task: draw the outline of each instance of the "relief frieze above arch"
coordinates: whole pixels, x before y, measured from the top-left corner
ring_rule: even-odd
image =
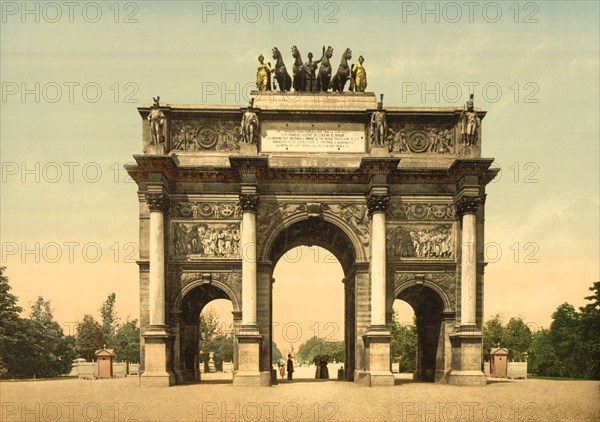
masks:
[[[180,222],[172,222],[172,227],[171,237],[172,241],[171,256],[177,259],[240,259],[240,223],[236,222],[219,223],[215,222],[188,223]]]
[[[391,259],[408,260],[454,260],[456,252],[456,238],[453,224],[389,224],[386,228],[387,233],[386,238],[387,256]]]

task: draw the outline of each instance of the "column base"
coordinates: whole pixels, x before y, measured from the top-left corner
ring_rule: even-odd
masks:
[[[144,351],[145,349],[145,369],[140,378],[140,385],[144,387],[167,387],[175,384],[175,375],[170,369],[169,365],[170,359],[169,353],[170,349],[169,344],[172,339],[166,326],[150,326],[143,336],[145,340]]]
[[[481,386],[487,384],[487,379],[482,370],[483,335],[479,329],[473,325],[467,325],[459,327],[457,332],[449,335],[452,347],[452,368],[448,376],[448,383],[454,385],[466,385]]]
[[[483,386],[487,384],[487,378],[482,371],[469,371],[451,370],[448,376],[448,384],[454,385],[475,386]]]
[[[435,383],[448,383],[449,376],[450,372],[450,370],[436,370],[435,373]]]
[[[233,379],[233,385],[236,386],[254,386],[252,387],[262,386],[261,373],[257,371],[256,372],[244,371],[246,372],[239,371],[234,374]]]
[[[373,386],[394,386],[394,377],[390,368],[390,343],[391,335],[387,325],[371,325],[363,337],[365,347],[367,362],[367,371],[355,371],[355,382],[362,385]]]
[[[175,370],[174,372],[175,378],[175,383],[178,384],[184,384],[185,382],[185,376],[183,371],[179,370]]]
[[[238,370],[234,373],[233,382],[233,386],[271,386],[270,380],[271,376],[270,372],[261,373],[259,369],[260,367],[260,351],[262,338],[256,325],[241,326],[240,331],[237,335],[238,343]]]
[[[176,381],[175,375],[171,373],[167,372],[160,373],[156,372],[150,373],[146,371],[141,375],[140,380],[140,387],[169,387],[175,385]]]

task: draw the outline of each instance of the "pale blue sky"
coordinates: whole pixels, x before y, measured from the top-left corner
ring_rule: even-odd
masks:
[[[440,9],[440,22],[432,15],[402,15],[422,2],[318,2],[320,13],[315,24],[315,2],[299,2],[302,18],[296,23],[286,22],[281,11],[288,6],[288,19],[295,17],[292,2],[279,2],[272,23],[265,7],[257,24],[243,21],[254,16],[246,3],[239,3],[240,17],[202,16],[202,2],[151,2],[121,2],[116,24],[114,2],[99,2],[103,16],[93,24],[95,12],[79,2],[71,24],[65,7],[59,20],[47,2],[39,3],[40,22],[36,24],[34,15],[21,16],[21,2],[2,2],[0,71],[2,83],[0,151],[4,165],[1,198],[1,242],[30,247],[57,242],[64,256],[55,263],[35,262],[35,255],[3,257],[14,290],[25,307],[39,293],[52,300],[60,322],[79,320],[83,313],[95,312],[109,292],[116,291],[121,316],[138,317],[137,265],[124,262],[127,242],[138,242],[136,184],[123,182],[122,166],[141,150],[141,120],[135,108],[157,96],[169,103],[203,103],[203,85],[214,84],[231,89],[253,82],[259,53],[270,59],[271,47],[278,46],[291,66],[290,46],[297,45],[304,58],[310,50],[318,57],[323,44],[334,46],[334,67],[347,46],[353,50],[353,61],[363,54],[369,81],[368,90],[384,94],[386,106],[461,106],[469,95],[468,82],[480,83],[474,90],[476,106],[489,112],[483,122],[483,156],[496,158],[503,176],[489,187],[486,208],[486,241],[499,245],[503,257],[486,268],[486,316],[499,312],[547,326],[554,308],[564,300],[579,305],[599,273],[599,11],[597,2],[518,2],[519,15],[515,24],[515,2],[499,2],[502,15],[494,24],[495,9],[482,1],[470,23],[466,6],[462,6],[462,18],[453,24],[454,12],[443,3],[428,3]],[[247,103],[243,92],[222,99],[220,93],[206,98],[206,104]],[[407,94],[407,87],[434,89],[438,82],[440,98]],[[32,170],[39,162],[39,183],[29,174],[23,184],[23,163]],[[21,98],[21,88],[34,89],[39,82],[40,102],[31,94]],[[72,264],[64,242],[78,242]],[[525,256],[537,248],[538,263],[523,263]],[[98,263],[91,263],[96,243],[103,254]],[[292,277],[302,263],[280,271]],[[96,103],[90,102],[98,86],[103,93]],[[333,12],[337,23],[324,23],[326,14]],[[460,99],[452,100],[454,86],[461,87]],[[80,254],[84,244],[90,244],[86,259]],[[122,22],[129,12],[138,23]],[[68,83],[73,83],[73,102],[68,97]],[[69,179],[69,166],[75,169],[72,184]],[[503,92],[494,102],[495,87]],[[48,245],[46,253],[51,259],[55,254]],[[60,86],[62,97],[52,102]],[[93,184],[98,167],[103,172]],[[538,23],[523,23],[527,16]],[[515,264],[515,248],[521,252]],[[203,2],[210,7],[222,2]],[[86,98],[81,90],[87,84]]]

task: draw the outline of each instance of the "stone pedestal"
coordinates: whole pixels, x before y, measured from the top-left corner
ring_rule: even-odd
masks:
[[[239,360],[238,369],[234,374],[233,381],[233,386],[259,386],[264,385],[261,378],[261,374],[259,370],[259,360],[262,337],[256,327],[243,326],[237,336],[238,340],[238,356]],[[268,375],[269,380],[268,385],[270,385],[270,372]]]
[[[390,370],[390,343],[391,335],[386,325],[380,325],[378,326],[370,326],[367,332],[363,337],[366,348],[367,366],[368,364],[367,373],[360,379],[360,383],[370,386],[394,386],[394,377]]]
[[[372,146],[371,148],[370,155],[376,157],[389,157],[389,153],[388,148],[387,146]]]
[[[240,143],[240,155],[256,156],[258,155],[257,146],[256,144],[242,143]]]
[[[145,365],[145,369],[140,379],[140,385],[146,387],[158,386],[159,387],[170,386],[175,384],[175,376],[169,367],[169,355],[171,338],[167,330],[162,327],[152,327],[143,334],[145,342],[145,352],[146,358]]]
[[[216,369],[214,361],[214,352],[209,352],[208,373],[215,373],[216,371]]]
[[[479,386],[486,385],[487,381],[485,374],[482,371],[482,356],[483,334],[474,326],[470,328],[461,326],[458,332],[450,335],[450,339],[452,346],[452,369],[448,377],[448,383],[455,385],[470,385]]]

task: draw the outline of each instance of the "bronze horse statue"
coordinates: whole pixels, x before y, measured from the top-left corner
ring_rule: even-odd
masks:
[[[284,92],[290,90],[292,85],[292,80],[289,74],[283,61],[282,56],[279,50],[275,46],[272,51],[272,57],[276,60],[275,71],[274,69],[275,78],[279,86],[280,91]]]
[[[344,89],[345,85],[348,80],[350,76],[350,69],[348,65],[348,60],[352,59],[351,51],[348,47],[342,56],[340,64],[337,72],[333,78],[331,82],[332,89],[337,92],[342,93]]]
[[[295,45],[291,49],[293,56],[295,60],[293,68],[293,87],[296,92],[305,91],[306,89],[306,70],[299,51]]]
[[[330,85],[332,69],[329,60],[333,54],[333,49],[330,45],[326,50],[323,45],[323,53],[320,66],[319,71],[317,78],[317,84],[318,90],[322,91],[326,91],[329,89]]]

